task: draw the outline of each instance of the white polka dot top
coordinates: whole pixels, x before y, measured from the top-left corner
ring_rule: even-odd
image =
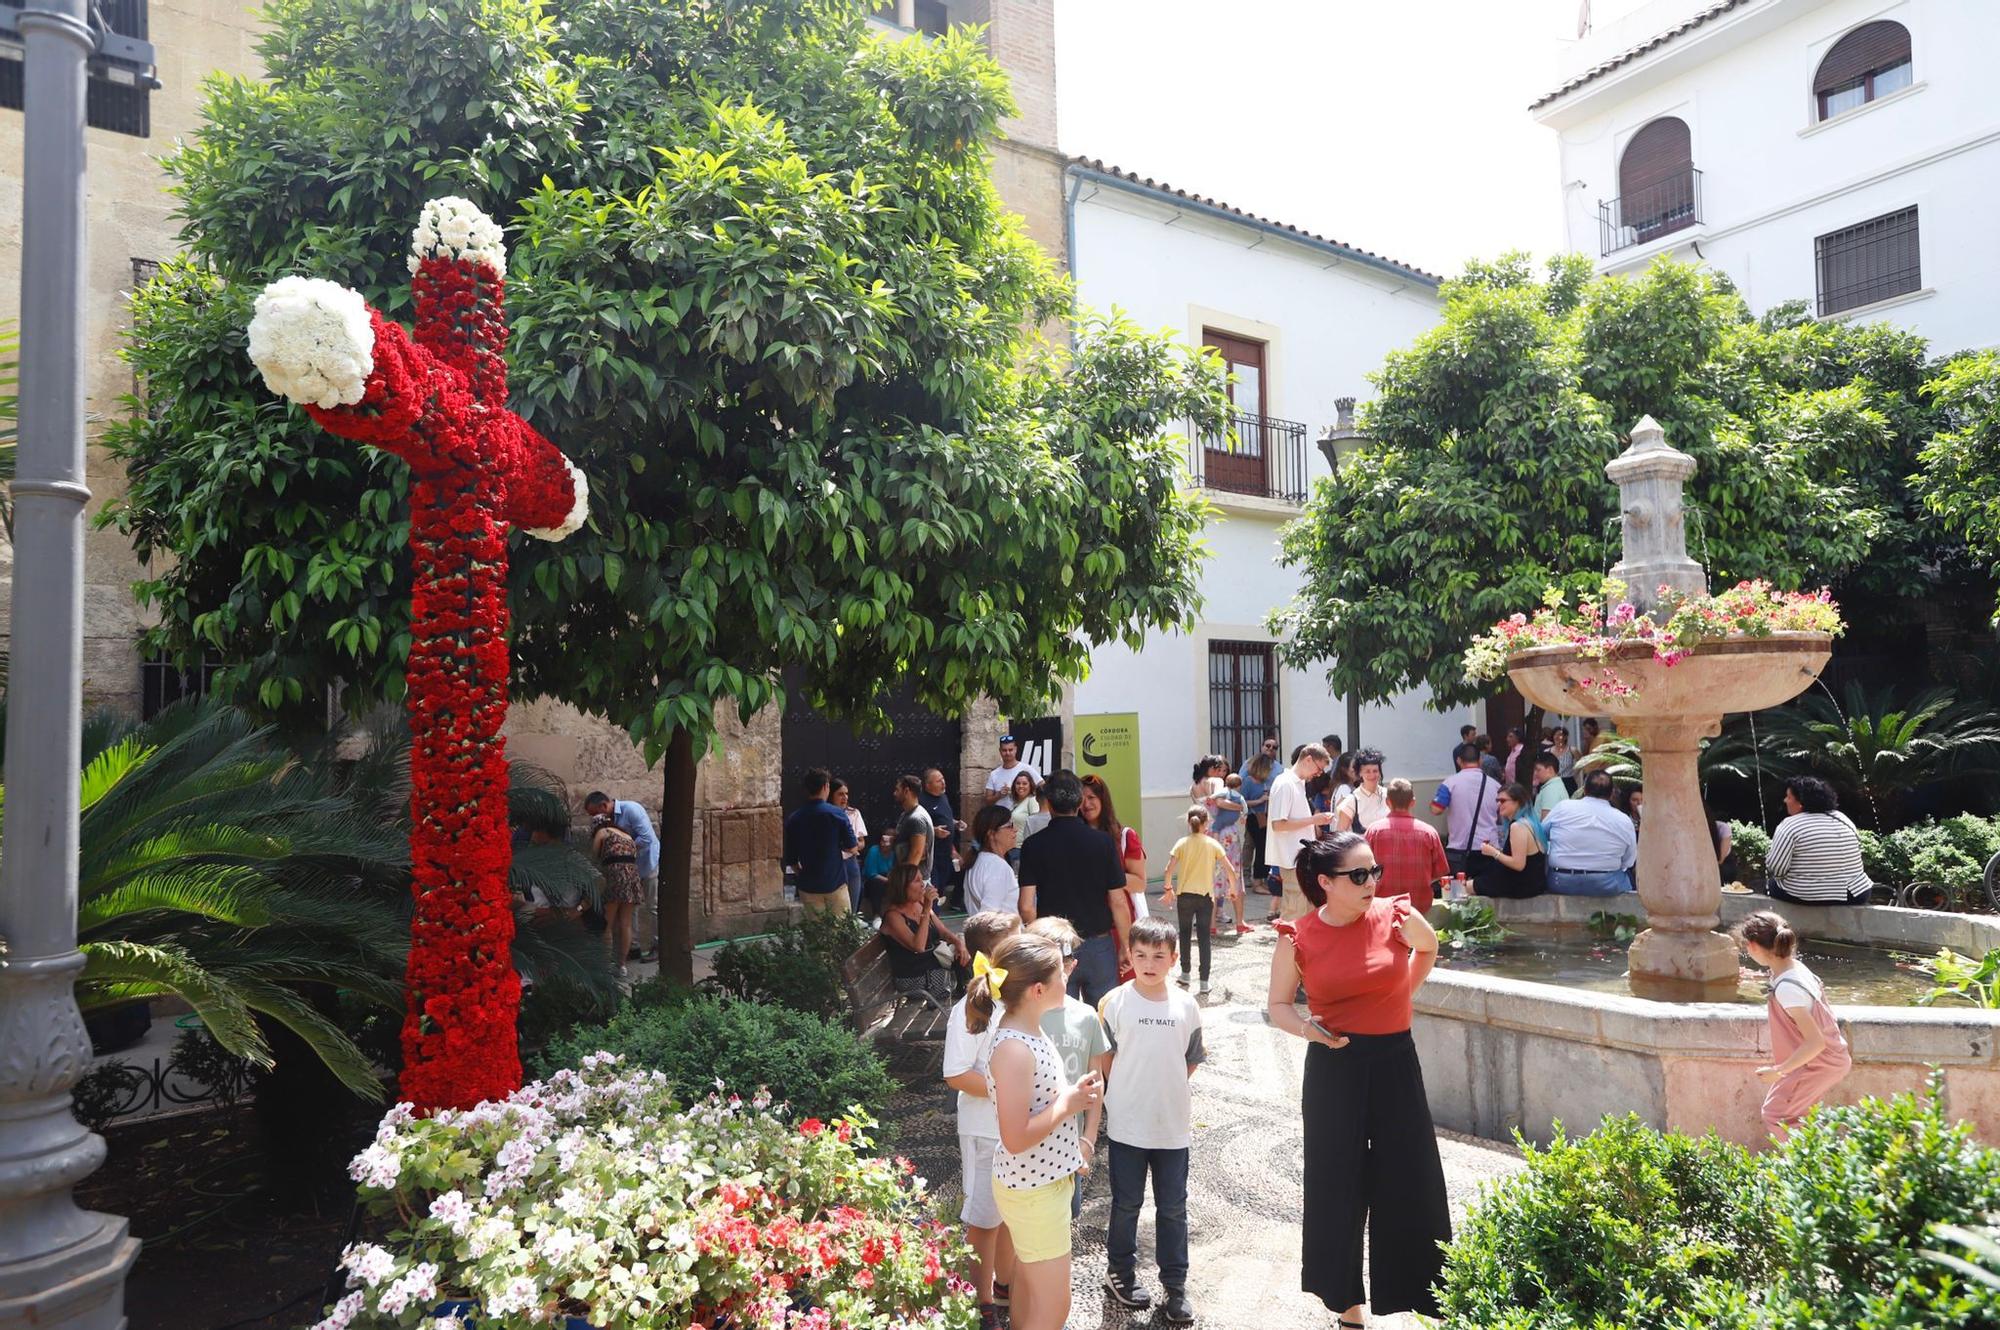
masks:
[[[1026,1153],[1013,1154],[1002,1145],[996,1150],[994,1160],[994,1181],[1009,1190],[1025,1190],[1052,1184],[1079,1171],[1082,1166],[1075,1115],[1065,1117],[1059,1125]],[[1061,1058],[1048,1038],[1003,1027],[997,1030],[994,1046],[996,1052],[1001,1041],[1012,1039],[1027,1044],[1035,1056],[1035,1071],[1030,1103],[1030,1114],[1039,1113],[1055,1101],[1066,1086]],[[989,1060],[986,1076],[989,1096],[998,1099]]]

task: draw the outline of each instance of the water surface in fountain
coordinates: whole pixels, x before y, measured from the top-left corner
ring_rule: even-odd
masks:
[[[1627,952],[1621,943],[1594,936],[1584,929],[1541,925],[1509,926],[1509,936],[1496,945],[1445,951],[1439,962],[1448,968],[1555,985],[1565,989],[1630,995]],[[1864,945],[1817,941],[1808,946],[1805,962],[1824,982],[1831,1005],[1904,1006],[1931,990],[1932,980],[1911,968],[1911,960],[1901,953]],[[1761,970],[1744,970],[1732,998],[1712,999],[1754,1004],[1765,1002],[1766,989]]]

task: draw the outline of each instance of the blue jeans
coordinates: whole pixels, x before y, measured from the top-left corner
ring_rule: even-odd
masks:
[[[1574,896],[1610,896],[1635,890],[1629,870],[1595,870],[1583,871],[1552,868],[1547,871],[1548,891],[1554,894]]]
[[[863,875],[862,866],[858,858],[849,858],[844,861],[845,867],[847,889],[849,893],[851,906],[855,912],[860,912],[863,892]]]
[[[1076,952],[1077,966],[1068,983],[1068,993],[1095,1006],[1118,985],[1117,944],[1113,934],[1107,933],[1083,940]]]
[[[1170,1292],[1185,1290],[1189,1269],[1187,1206],[1190,1149],[1147,1149],[1124,1145],[1114,1139],[1107,1142],[1112,1186],[1112,1204],[1107,1237],[1107,1258],[1110,1271],[1123,1275],[1135,1274],[1137,1258],[1137,1228],[1149,1171],[1154,1193],[1158,1269],[1162,1286]]]

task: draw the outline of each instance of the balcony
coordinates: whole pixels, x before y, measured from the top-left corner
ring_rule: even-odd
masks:
[[[1700,171],[1689,167],[1625,195],[1599,203],[1601,254],[1605,256],[1652,241],[1698,224],[1702,220]]]
[[[1220,436],[1197,437],[1190,443],[1190,470],[1195,486],[1209,490],[1296,505],[1303,504],[1308,489],[1307,425],[1299,422],[1248,413],[1232,413],[1227,419],[1227,432]]]

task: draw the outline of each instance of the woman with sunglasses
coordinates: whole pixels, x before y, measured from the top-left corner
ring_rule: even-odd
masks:
[[[1304,1129],[1302,1287],[1334,1311],[1345,1330],[1365,1327],[1364,1307],[1379,1317],[1409,1310],[1436,1317],[1435,1283],[1451,1231],[1445,1183],[1416,1048],[1411,1036],[1412,998],[1437,959],[1438,935],[1405,897],[1376,898],[1383,872],[1364,838],[1350,831],[1306,842],[1296,861],[1300,885],[1313,910],[1280,927],[1266,1004],[1270,1025],[1307,1040],[1302,1111]],[[1368,1289],[1363,1288],[1363,1229],[1369,1238]],[[1300,1014],[1294,1000],[1302,984],[1311,1015]]]
[[[1547,832],[1537,816],[1527,786],[1517,782],[1507,785],[1496,798],[1498,816],[1496,840],[1483,842],[1479,851],[1492,862],[1476,883],[1476,893],[1482,896],[1521,899],[1544,895],[1547,890],[1546,860]]]

